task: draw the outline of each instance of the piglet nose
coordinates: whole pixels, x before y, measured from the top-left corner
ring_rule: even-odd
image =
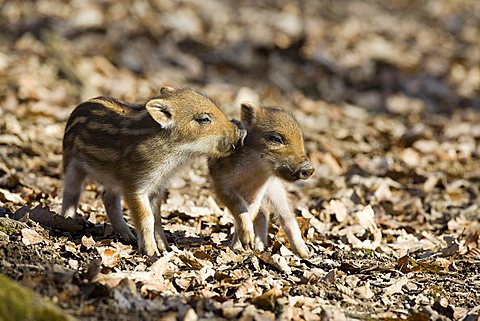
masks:
[[[298,176],[300,179],[305,180],[311,177],[315,170],[314,169],[309,162],[305,162],[301,165],[300,166],[298,170],[297,169]]]

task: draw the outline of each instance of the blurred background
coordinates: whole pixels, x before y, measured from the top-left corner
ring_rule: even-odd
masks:
[[[143,102],[165,85],[193,87],[210,95],[230,117],[238,117],[240,101],[284,106],[296,116],[304,131],[306,151],[316,171],[311,179],[286,186],[307,243],[317,257],[320,269],[292,260],[297,280],[264,268],[252,279],[253,258],[229,266],[233,269],[243,269],[230,286],[225,276],[200,286],[189,265],[180,264],[165,279],[191,298],[187,305],[194,308],[198,297],[217,296],[218,302],[207,298],[220,316],[219,301],[228,304],[270,300],[273,281],[265,283],[264,271],[283,288],[276,305],[292,307],[287,312],[298,319],[319,320],[311,311],[342,304],[348,316],[364,315],[366,319],[405,319],[410,310],[428,312],[408,320],[439,319],[423,307],[431,305],[450,321],[471,311],[477,315],[480,302],[478,275],[480,241],[480,0],[327,0],[281,1],[229,0],[175,1],[153,0],[63,0],[0,1],[0,217],[14,214],[30,220],[36,211],[49,218],[60,211],[62,183],[62,137],[67,117],[79,102],[102,94],[132,102]],[[99,313],[122,320],[153,319],[134,317],[148,314],[149,304],[134,311],[112,299],[112,291],[105,288],[93,300],[73,269],[89,270],[94,251],[72,254],[73,242],[81,244],[83,235],[94,235],[98,241],[112,234],[95,184],[87,184],[79,211],[91,226],[68,238],[54,229],[40,256],[35,247],[23,246],[17,233],[0,244],[0,270],[12,278],[28,280],[25,284],[81,316],[100,321]],[[228,254],[222,245],[231,231],[232,223],[212,197],[205,162],[199,160],[173,179],[162,211],[168,240],[191,255],[197,245],[214,261]],[[405,275],[414,269],[429,272],[409,285]],[[120,267],[127,271],[144,261],[135,254]],[[285,238],[273,226],[270,235],[278,246]],[[58,266],[68,273],[66,278],[57,277]],[[362,287],[363,294],[356,303],[351,300]],[[155,302],[160,311],[166,311],[159,296]],[[145,282],[152,299],[159,294]],[[334,314],[321,320],[345,320]],[[199,316],[208,307],[199,301]],[[300,294],[309,300],[289,301]],[[360,214],[369,216],[369,221],[360,221]],[[90,290],[99,285],[89,281]]]
[[[65,118],[73,106],[85,99],[98,95],[108,95],[132,101],[141,101],[156,93],[162,85],[195,86],[211,95],[227,108],[238,108],[238,99],[260,99],[266,103],[281,103],[287,101],[295,107],[305,98],[339,104],[347,103],[375,111],[388,111],[393,113],[450,112],[455,108],[480,107],[480,2],[475,0],[415,1],[404,0],[382,1],[313,0],[295,1],[288,0],[270,1],[229,0],[181,1],[148,0],[128,1],[59,1],[49,0],[27,1],[2,1],[0,6],[0,106],[4,109],[15,109],[17,114],[52,114],[58,118]]]

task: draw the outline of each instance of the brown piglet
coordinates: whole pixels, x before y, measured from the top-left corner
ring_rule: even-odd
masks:
[[[241,120],[247,130],[244,146],[225,158],[213,159],[209,160],[209,169],[215,191],[220,199],[233,215],[235,230],[231,247],[264,250],[268,244],[268,229],[269,217],[266,211],[260,210],[263,198],[267,199],[273,212],[277,215],[295,254],[301,257],[309,257],[309,251],[302,237],[297,221],[289,203],[283,181],[290,182],[307,179],[315,172],[306,157],[302,131],[298,123],[290,113],[279,107],[264,107],[244,102],[241,107]]]

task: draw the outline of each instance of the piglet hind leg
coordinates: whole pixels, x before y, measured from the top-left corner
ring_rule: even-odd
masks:
[[[64,175],[64,185],[62,205],[61,215],[65,217],[74,217],[76,214],[77,208],[82,191],[84,181],[86,177],[86,174],[83,169],[82,169],[74,163],[70,162],[66,167]]]
[[[131,212],[132,217],[137,233],[139,248],[144,254],[152,257],[159,256],[160,252],[155,239],[155,229],[154,231],[155,221],[148,195],[142,194],[135,192],[128,192],[126,191],[124,196],[127,204]],[[159,249],[163,251],[165,249]]]
[[[157,246],[160,251],[166,251],[170,249],[163,228],[161,220],[161,204],[163,197],[163,193],[159,193],[151,194],[150,198],[150,202],[155,221],[154,226],[154,235]]]
[[[282,183],[277,180],[272,180],[269,185],[267,192],[267,197],[270,202],[273,212],[278,215],[281,225],[284,230],[293,252],[300,257],[304,258],[308,258],[310,255],[308,248],[303,239],[301,233],[298,223],[293,212],[290,208],[286,191]]]
[[[114,233],[119,236],[121,240],[130,243],[136,243],[137,239],[131,231],[124,219],[121,206],[121,194],[107,189],[103,192],[102,197],[107,214],[113,229]]]

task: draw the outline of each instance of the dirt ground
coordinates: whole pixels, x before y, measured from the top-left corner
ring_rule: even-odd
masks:
[[[0,272],[36,292],[80,320],[469,320],[480,320],[480,34],[480,2],[475,0],[385,1],[231,1],[124,1],[0,1]],[[195,87],[212,97],[230,117],[238,118],[240,101],[250,101],[268,105],[282,105],[296,116],[303,128],[308,155],[317,172],[309,180],[287,185],[292,205],[313,257],[301,260],[291,253],[283,231],[274,223],[269,230],[271,247],[263,253],[234,252],[227,246],[234,222],[211,192],[205,160],[199,160],[172,179],[162,215],[167,238],[173,249],[155,262],[138,253],[136,244],[123,244],[114,238],[102,204],[100,187],[89,181],[82,196],[78,219],[59,218],[62,191],[61,142],[66,119],[74,107],[83,100],[103,94],[132,102],[141,102],[156,94],[162,85]]]

